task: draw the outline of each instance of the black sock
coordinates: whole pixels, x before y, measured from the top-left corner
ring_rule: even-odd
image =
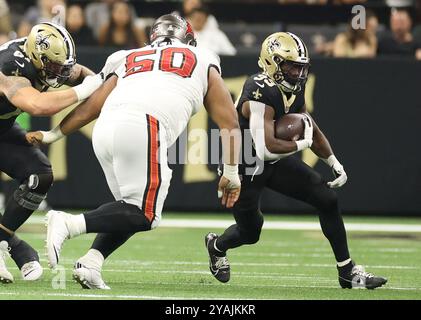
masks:
[[[243,238],[240,232],[239,228],[237,224],[234,224],[227,228],[223,234],[219,236],[216,242],[216,246],[220,251],[225,252],[229,249],[232,249],[240,246],[244,244]]]
[[[84,215],[86,223],[86,229],[87,233],[133,233],[141,231],[146,231],[151,229],[151,222],[147,219],[142,211],[137,206],[129,204],[123,201],[118,201],[106,204],[92,211],[85,213]]]
[[[20,206],[12,196],[8,202],[4,213],[0,223],[5,227],[11,231],[15,231],[32,215],[33,211]],[[9,241],[11,234],[0,228],[0,241],[4,240]]]
[[[20,270],[24,264],[33,261],[39,261],[39,257],[37,251],[26,242],[20,239],[15,235],[9,239],[9,245],[11,249],[10,251],[11,257],[17,265]]]
[[[105,260],[109,255],[110,255],[128,240],[134,233],[99,233],[96,237],[90,249],[95,249],[99,251],[103,256]]]

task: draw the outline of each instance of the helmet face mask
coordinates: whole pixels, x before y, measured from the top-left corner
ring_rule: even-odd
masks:
[[[285,92],[297,93],[302,89],[306,82],[308,77],[310,64],[307,49],[301,39],[290,33],[279,32],[271,35],[263,42],[261,53],[259,59],[259,65],[268,76],[277,84],[279,88]]]
[[[40,73],[41,78],[43,82],[52,87],[56,88],[62,86],[70,77],[71,72],[73,67],[75,63],[65,65],[51,61],[45,57],[41,57],[44,66]]]
[[[179,16],[174,14],[168,14],[163,16],[162,16],[155,21],[151,29],[150,38],[151,43],[159,39],[177,39],[183,43],[189,45],[196,46],[196,40],[192,29],[190,24],[186,20]]]
[[[72,67],[76,64],[75,49],[73,40],[67,30],[61,26],[51,23],[42,23],[34,26],[28,36],[24,46],[24,51],[38,72],[39,79],[42,83],[51,87],[57,88],[64,84],[70,77]]]

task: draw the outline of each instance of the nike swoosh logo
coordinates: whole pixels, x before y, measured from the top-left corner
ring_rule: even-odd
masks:
[[[15,59],[15,63],[22,68],[24,67],[24,63],[21,63],[16,60]]]
[[[24,277],[28,276],[30,274],[34,271],[36,270],[34,269],[31,270],[25,274],[24,273]]]
[[[255,82],[260,88],[264,88],[264,84],[261,84],[257,82]]]

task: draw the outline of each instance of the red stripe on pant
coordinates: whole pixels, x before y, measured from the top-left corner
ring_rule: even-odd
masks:
[[[149,149],[148,162],[148,170],[149,174],[147,186],[145,190],[146,195],[144,198],[143,210],[146,217],[151,223],[154,220],[155,214],[155,204],[157,200],[158,193],[160,184],[160,175],[159,156],[158,152],[159,148],[159,125],[157,120],[151,116],[147,115],[148,127],[149,144],[148,151]]]

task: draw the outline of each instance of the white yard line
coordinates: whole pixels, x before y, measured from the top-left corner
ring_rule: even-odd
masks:
[[[421,225],[395,224],[358,223],[345,223],[347,231],[357,231],[380,232],[402,232],[406,233],[421,232]],[[228,228],[233,222],[233,220],[217,220],[195,219],[166,219],[164,218],[159,227],[184,228]],[[263,227],[264,229],[273,230],[320,230],[320,224],[315,222],[276,221],[266,221]],[[29,219],[27,223],[32,224],[44,224],[44,217],[40,216],[34,216]]]

